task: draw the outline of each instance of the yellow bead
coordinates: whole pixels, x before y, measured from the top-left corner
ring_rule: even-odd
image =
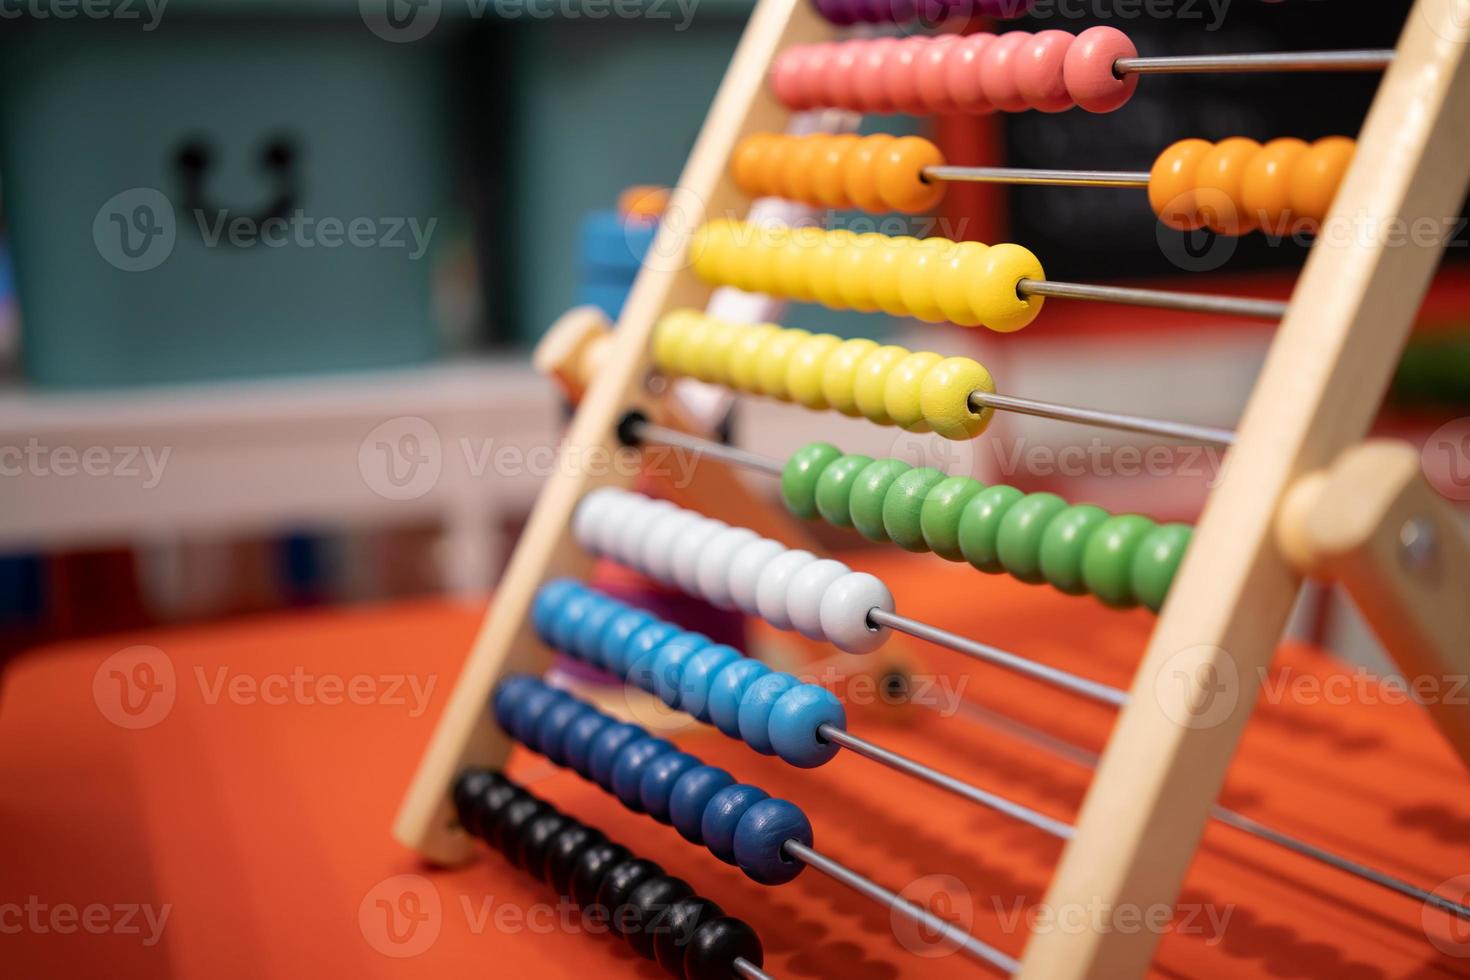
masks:
[[[673,348],[673,372],[686,377],[699,377],[699,366],[702,353],[708,344],[712,330],[712,321],[707,315],[696,315],[688,320],[679,341]]]
[[[708,318],[710,323],[709,339],[703,350],[696,352],[693,358],[693,364],[698,378],[711,383],[726,384],[731,350],[744,328],[740,325]]]
[[[954,243],[942,238],[922,239],[907,250],[900,262],[899,283],[901,301],[908,311],[908,315],[926,322],[942,322],[946,318],[936,299],[937,268]]]
[[[791,356],[799,344],[810,336],[808,331],[797,329],[779,329],[763,345],[758,357],[756,376],[756,391],[777,399],[787,399],[786,376]]]
[[[1034,319],[1043,305],[1043,297],[1024,298],[1018,293],[1018,285],[1022,279],[1043,280],[1045,275],[1040,262],[1027,248],[1013,244],[1000,244],[988,248],[983,269],[970,283],[969,298],[974,314],[985,327],[998,332],[1011,332],[1022,329]]]
[[[955,243],[953,247],[947,250],[936,271],[934,285],[934,294],[939,307],[948,320],[959,325],[969,327],[978,326],[980,322],[971,308],[968,298],[969,283],[983,274],[985,258],[988,248],[983,244],[965,241]]]
[[[797,344],[789,359],[785,381],[785,386],[788,398],[811,409],[824,409],[829,407],[823,392],[822,384],[827,358],[842,342],[840,338],[830,334],[817,334],[809,337]]]
[[[994,381],[986,368],[975,360],[965,357],[949,357],[933,366],[924,376],[920,390],[920,405],[923,416],[937,434],[950,439],[966,439],[976,436],[987,427],[994,410],[986,407],[979,412],[972,411],[968,403],[969,394],[977,390],[994,393]]]
[[[716,257],[713,245],[714,234],[711,223],[706,223],[695,229],[691,237],[688,253],[690,263],[696,274],[706,281],[712,281]]]
[[[807,272],[812,254],[824,235],[822,229],[809,226],[794,228],[781,246],[775,250],[774,294],[809,303],[813,299]]]
[[[925,419],[921,404],[921,392],[924,379],[929,370],[942,361],[942,356],[933,352],[913,352],[896,363],[888,377],[884,394],[884,399],[887,413],[894,423],[909,431],[927,431],[929,427]]]
[[[860,414],[877,424],[892,424],[893,420],[887,412],[885,392],[889,376],[897,363],[909,356],[909,350],[895,345],[884,345],[873,350],[859,362],[855,375],[854,392],[854,402]]]
[[[683,338],[689,315],[694,311],[681,309],[672,311],[659,320],[655,328],[652,347],[652,354],[655,366],[664,372],[673,373],[677,362],[676,351]]]
[[[840,251],[837,270],[837,288],[843,305],[848,308],[864,312],[873,312],[878,309],[873,299],[867,271],[868,263],[867,256],[882,247],[884,236],[873,232],[853,236]]]
[[[918,247],[920,240],[907,236],[898,236],[885,239],[882,247],[866,265],[870,274],[869,292],[878,308],[891,316],[908,317],[908,309],[903,301],[900,286],[900,276],[904,263],[904,258],[911,249]]]
[[[843,229],[833,229],[826,232],[818,245],[813,249],[807,269],[808,284],[814,301],[835,309],[845,309],[840,289],[838,275],[838,265],[843,256],[850,253],[855,235]]]
[[[856,417],[862,414],[856,404],[855,390],[857,370],[863,359],[878,348],[878,343],[866,338],[858,338],[843,342],[828,354],[822,377],[822,391],[824,399],[832,408],[845,415]]]
[[[780,332],[780,328],[770,324],[761,324],[747,327],[743,329],[731,349],[726,373],[730,386],[738,390],[751,393],[759,393],[758,372],[762,353],[768,341]]]

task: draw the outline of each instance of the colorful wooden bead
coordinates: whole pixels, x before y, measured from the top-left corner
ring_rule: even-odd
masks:
[[[686,528],[674,543],[671,563],[672,582],[687,592],[697,594],[698,586],[697,572],[699,560],[704,549],[715,536],[729,527],[724,521],[706,518]]]
[[[1089,538],[1110,515],[1099,507],[1088,505],[1075,505],[1060,510],[1051,520],[1044,530],[1040,543],[1039,564],[1042,576],[1052,585],[1065,593],[1076,595],[1086,593],[1087,589],[1082,572],[1083,557]]]
[[[850,494],[859,473],[873,462],[873,458],[864,455],[848,454],[828,463],[821,471],[818,477],[814,495],[817,513],[826,521],[836,527],[851,527]]]
[[[688,771],[701,765],[697,758],[687,753],[676,751],[660,755],[645,767],[639,787],[639,796],[642,807],[651,817],[662,823],[671,824],[671,796],[678,781]]]
[[[929,427],[921,406],[921,391],[925,375],[944,359],[935,352],[914,352],[896,362],[886,380],[884,392],[884,402],[886,413],[893,423],[910,431],[927,431]]]
[[[613,764],[609,781],[604,787],[612,792],[627,807],[635,812],[645,812],[641,797],[641,782],[645,771],[659,757],[676,751],[673,745],[664,739],[644,735],[630,741],[618,754]]]
[[[731,591],[731,569],[735,556],[746,546],[759,540],[759,536],[751,529],[740,527],[727,527],[709,540],[696,565],[696,591],[718,608],[731,609],[735,606]]]
[[[875,628],[868,623],[868,615],[875,607],[892,613],[895,607],[891,592],[876,576],[862,572],[850,572],[831,584],[823,594],[820,612],[821,629],[828,641],[847,653],[860,654],[871,652],[886,641],[890,632],[887,627]]]
[[[964,357],[948,357],[931,366],[922,379],[919,396],[919,408],[926,424],[942,437],[957,440],[974,438],[986,429],[994,413],[989,407],[977,411],[971,408],[969,398],[976,391],[994,393],[996,389],[992,376],[978,361]]]
[[[826,359],[841,343],[841,339],[831,334],[816,334],[808,337],[796,346],[789,359],[784,387],[788,398],[812,410],[820,410],[828,407],[823,391],[823,377]]]
[[[740,738],[739,719],[740,707],[747,689],[757,680],[771,672],[763,663],[749,658],[743,658],[732,663],[719,672],[711,683],[708,705],[709,720],[724,734],[732,738]]]
[[[638,726],[627,723],[615,722],[605,727],[594,736],[587,757],[587,769],[582,774],[604,788],[610,786],[613,767],[623,748],[635,739],[646,736]]]
[[[727,666],[740,658],[741,654],[731,647],[715,644],[701,649],[685,662],[680,677],[676,706],[701,721],[709,722],[709,698],[711,686],[716,675]]]
[[[732,851],[734,862],[747,876],[760,883],[772,885],[785,883],[797,877],[805,867],[804,863],[788,857],[784,851],[785,842],[792,840],[809,847],[813,841],[812,826],[802,811],[786,800],[766,799],[754,803],[742,814],[733,836]]]
[[[760,616],[768,622],[780,629],[791,629],[792,625],[787,611],[786,592],[792,578],[805,566],[817,560],[816,556],[805,550],[786,551],[767,563],[760,573],[756,591],[757,608]]]
[[[769,795],[757,787],[737,783],[718,791],[706,806],[701,821],[701,833],[705,846],[720,860],[733,865],[735,861],[734,848],[734,837],[741,819],[749,809],[759,802],[769,799]]]
[[[788,763],[799,768],[814,768],[824,764],[837,754],[838,746],[817,734],[822,725],[829,724],[835,728],[846,729],[846,715],[843,706],[831,692],[815,684],[800,684],[781,695],[772,707],[768,722],[768,737],[775,754]]]
[[[567,699],[553,705],[542,715],[529,744],[557,765],[567,765],[564,750],[565,739],[570,726],[577,718],[593,709],[574,699]]]
[[[761,944],[753,929],[741,920],[728,917],[721,917],[700,926],[694,933],[686,950],[682,968],[686,980],[727,980],[738,973],[735,967],[736,960],[743,960],[758,967],[764,962]]]
[[[776,701],[786,692],[799,684],[796,678],[786,673],[771,672],[759,678],[748,686],[741,700],[738,716],[739,737],[755,750],[766,755],[774,755],[774,749],[770,741],[769,720]]]
[[[1138,76],[1134,74],[1119,76],[1112,67],[1119,59],[1137,57],[1137,49],[1124,33],[1110,27],[1098,26],[1082,32],[1066,52],[1063,65],[1064,83],[1072,99],[1080,109],[1096,113],[1111,112],[1125,104],[1132,96],[1138,84]]]
[[[893,543],[909,552],[923,552],[929,550],[922,531],[921,517],[924,501],[931,490],[946,479],[945,474],[933,468],[913,468],[899,475],[892,483],[884,496],[881,518],[886,534]]]
[[[1017,488],[1005,485],[996,485],[987,488],[972,498],[962,511],[957,536],[959,547],[964,559],[979,570],[990,572],[1005,571],[998,554],[998,540],[1002,518],[1008,509],[1025,495]]]
[[[1041,264],[1033,253],[1019,245],[1006,243],[992,246],[986,252],[983,274],[971,281],[970,294],[972,305],[984,326],[996,332],[1014,332],[1030,324],[1040,312],[1044,298],[1023,296],[1019,290],[1024,280],[1042,281],[1045,277]]]
[[[587,774],[593,742],[604,728],[614,723],[609,717],[595,711],[582,713],[568,726],[562,744],[562,754],[568,767],[581,774]]]
[[[1047,528],[1052,519],[1068,507],[1067,502],[1058,496],[1047,493],[1029,494],[1017,501],[1002,518],[997,539],[997,553],[1004,568],[1023,582],[1038,583],[1045,580],[1041,567],[1041,543]]]
[[[829,443],[817,442],[808,444],[789,456],[781,474],[780,486],[783,502],[794,515],[809,519],[817,514],[815,496],[818,478],[827,466],[842,455],[840,450]]]
[[[1183,524],[1167,524],[1155,528],[1143,537],[1134,553],[1129,575],[1131,591],[1139,603],[1156,612],[1160,610],[1192,536],[1192,528]]]
[[[606,669],[620,678],[626,678],[639,660],[658,648],[664,641],[679,632],[678,628],[668,623],[654,621],[629,635],[626,641],[615,649],[608,649],[607,654]]]
[[[884,501],[889,489],[897,478],[912,468],[898,460],[889,458],[877,460],[863,469],[854,483],[849,499],[851,520],[854,528],[867,539],[877,542],[887,541],[888,537],[883,518]]]
[[[697,633],[685,633],[674,640],[664,644],[654,656],[651,664],[652,684],[651,692],[670,707],[676,708],[680,707],[680,694],[683,670],[690,659],[698,653],[712,645],[709,639]]]
[[[1131,605],[1134,601],[1131,585],[1130,573],[1133,556],[1144,538],[1155,526],[1150,520],[1137,515],[1118,515],[1102,523],[1088,541],[1083,558],[1083,577],[1089,591],[1108,604],[1119,606]]]
[[[704,813],[711,799],[721,790],[734,784],[735,780],[727,771],[709,765],[701,765],[689,769],[683,773],[675,784],[669,798],[669,813],[672,824],[684,839],[696,844],[704,844],[701,825]]]
[[[946,478],[933,486],[924,499],[920,513],[920,528],[923,539],[928,549],[949,561],[964,561],[959,545],[959,525],[962,512],[971,499],[984,489],[984,484],[969,477],[955,476]]]
[[[596,649],[588,659],[593,664],[621,676],[621,651],[635,633],[656,621],[654,617],[645,611],[625,608],[610,619],[599,637]]]
[[[788,550],[785,545],[771,539],[761,538],[742,546],[734,555],[728,568],[728,587],[731,599],[737,608],[748,615],[759,615],[758,586],[761,573],[772,560]]]
[[[855,390],[856,376],[859,365],[866,356],[878,348],[877,342],[864,338],[858,338],[845,341],[829,352],[822,366],[821,386],[823,398],[830,407],[844,415],[855,417],[862,415],[856,403]]]
[[[841,562],[831,559],[819,559],[803,566],[790,578],[786,591],[786,615],[791,625],[802,635],[814,640],[824,639],[820,614],[822,599],[827,589],[840,578],[850,572],[849,568]]]

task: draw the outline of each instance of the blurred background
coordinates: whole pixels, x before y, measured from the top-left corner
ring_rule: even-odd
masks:
[[[617,313],[655,226],[660,187],[675,182],[752,5],[746,0],[654,0],[609,4],[374,0],[119,0],[88,6],[36,0],[0,6],[0,656],[46,640],[292,607],[435,593],[480,600],[494,584],[546,473],[567,406],[530,365],[529,349],[558,314],[582,302]],[[979,355],[1013,394],[1221,425],[1234,424],[1272,336],[1267,325],[1058,301],[1030,331],[1006,337],[793,307],[784,322]],[[1355,135],[1377,76],[1212,76],[1150,77],[1118,113],[868,120],[867,130],[926,132],[955,163],[1141,170],[1177,138]],[[1055,278],[1285,296],[1307,250],[1267,238],[1189,240],[1156,224],[1140,190],[954,187],[937,216],[901,231],[1027,244]],[[1140,465],[1146,443],[1055,423],[1002,419],[983,442],[947,447],[946,469],[1173,520],[1194,519],[1219,462],[1174,452],[1167,466]],[[1470,290],[1463,259],[1470,234],[1458,228],[1379,427],[1423,446],[1432,480],[1453,500],[1470,501]],[[1144,54],[1390,46],[1408,3],[1374,4],[1373,16],[1323,16],[1324,3],[1174,4],[1178,16],[1118,22]],[[737,439],[774,456],[821,437],[858,452],[932,452],[847,420],[750,400],[736,414]],[[1309,587],[1292,629],[1360,660],[1372,660],[1373,642],[1344,601]],[[1014,28],[1082,30],[1098,22],[1046,3]],[[1074,473],[1058,461],[1080,446],[1091,461]]]

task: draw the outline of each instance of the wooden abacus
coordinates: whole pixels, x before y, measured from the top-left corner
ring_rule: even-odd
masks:
[[[842,749],[870,756],[1069,840],[1045,901],[1051,906],[1147,907],[1174,901],[1207,820],[1228,819],[1215,800],[1304,573],[1335,575],[1353,593],[1404,670],[1445,675],[1470,671],[1470,548],[1404,446],[1363,442],[1442,250],[1374,234],[1319,236],[1288,303],[1054,282],[1023,246],[897,239],[741,221],[751,196],[773,194],[828,207],[910,211],[932,207],[944,179],[1146,187],[1161,221],[1236,234],[1285,222],[1344,222],[1363,230],[1456,214],[1470,182],[1470,144],[1452,109],[1470,99],[1465,2],[1419,0],[1395,50],[1145,59],[1114,29],[829,41],[835,23],[904,18],[914,6],[821,0],[825,20],[801,0],[761,0],[743,37],[614,334],[583,329],[561,362],[586,385],[557,469],[535,509],[396,821],[397,838],[436,863],[464,861],[478,830],[503,847],[563,850],[542,872],[560,884],[588,839],[550,842],[565,827],[496,777],[517,738],[770,884],[811,865],[943,933],[955,929],[818,851],[802,814],[536,680],[555,648],[606,668],[761,751],[812,767]],[[716,601],[861,653],[895,628],[1026,673],[1122,710],[1075,827],[1062,824],[853,735],[835,698],[564,580],[584,578],[600,553]],[[1233,431],[1062,406],[1004,394],[978,362],[765,326],[736,326],[700,312],[717,284],[848,308],[1011,331],[1031,323],[1048,297],[1202,310],[1282,321],[1244,415]],[[692,435],[661,379],[681,375],[953,439],[977,437],[994,411],[1014,411],[1230,447],[1229,466],[1194,531],[859,456],[816,443],[781,464]],[[951,166],[924,140],[844,136],[785,137],[789,111],[830,107],[867,112],[1108,111],[1126,102],[1141,75],[1159,71],[1385,70],[1359,139],[1185,142],[1167,150],[1148,174],[1026,171]],[[706,495],[699,509],[736,527],[622,490],[615,470],[586,465],[632,447],[662,443],[697,450],[707,467],[744,466],[781,474],[788,507],[915,550],[1161,613],[1130,693],[1064,674],[900,616],[881,581],[756,535],[759,505],[743,492]],[[966,935],[958,947],[997,968],[1035,978],[1140,976],[1150,964],[1156,933],[1101,929],[1034,934],[1020,962]],[[657,956],[676,976],[761,976],[758,942],[728,922],[698,938],[699,962],[663,948]],[[1277,833],[1274,841],[1464,917],[1469,909]],[[611,893],[641,908],[660,901],[697,920],[696,899],[665,881],[638,894],[639,872],[622,870]],[[1470,760],[1470,714],[1438,703],[1433,718],[1464,760]],[[1211,687],[1227,676],[1238,687],[1232,709],[1198,724]]]

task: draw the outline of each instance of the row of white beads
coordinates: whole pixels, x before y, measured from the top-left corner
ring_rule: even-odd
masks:
[[[869,626],[868,614],[874,607],[893,612],[895,603],[887,587],[876,576],[851,570],[844,564],[761,537],[748,528],[735,527],[667,502],[617,488],[601,488],[585,496],[576,510],[572,527],[579,544],[587,551],[605,556],[720,607],[757,615],[780,629],[794,629],[810,639],[825,640],[850,653],[867,653],[882,645],[890,631]]]

